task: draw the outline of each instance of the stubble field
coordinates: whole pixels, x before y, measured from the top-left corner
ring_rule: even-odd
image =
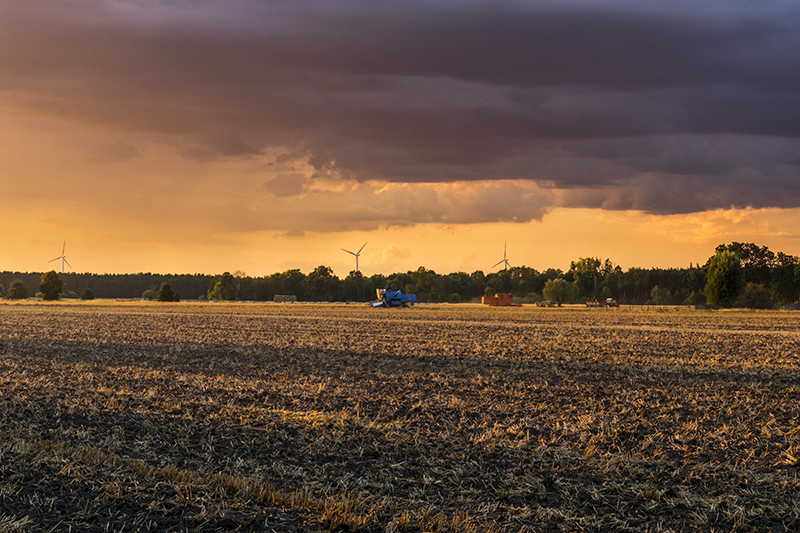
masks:
[[[101,302],[0,305],[0,531],[360,531],[365,532],[800,531],[800,314],[788,312],[743,313],[677,310],[490,308],[471,306],[425,306],[402,310],[374,310],[358,306],[219,304],[163,304]]]

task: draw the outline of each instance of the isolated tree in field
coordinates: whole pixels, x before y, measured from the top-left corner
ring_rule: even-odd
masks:
[[[53,270],[52,270],[42,275],[41,279],[40,288],[44,300],[58,300],[64,284],[59,275]]]
[[[707,283],[704,291],[709,305],[713,307],[732,307],[744,288],[744,273],[739,256],[727,250],[718,252],[710,258],[706,266],[707,272]]]
[[[576,291],[575,286],[562,278],[558,278],[546,281],[543,291],[543,296],[548,300],[554,302],[559,306],[572,300]]]
[[[80,298],[82,300],[92,300],[94,299],[94,295],[92,291],[88,288],[87,288],[81,293]]]
[[[27,298],[28,294],[27,289],[24,284],[22,280],[18,279],[12,282],[9,286],[7,297],[9,299],[23,299]]]
[[[143,299],[148,300],[155,300],[156,298],[156,291],[153,289],[148,289],[143,292],[142,297]]]

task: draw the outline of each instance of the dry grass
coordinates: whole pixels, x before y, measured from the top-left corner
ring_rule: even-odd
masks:
[[[790,531],[800,528],[800,378],[800,315],[783,312],[741,313],[520,308],[492,309],[473,306],[428,306],[405,310],[374,310],[352,306],[179,304],[105,303],[0,306],[0,530],[325,531],[465,532],[482,531]]]

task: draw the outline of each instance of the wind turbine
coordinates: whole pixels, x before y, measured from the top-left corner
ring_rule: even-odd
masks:
[[[62,255],[47,262],[52,262],[61,259],[62,263],[62,268],[61,273],[64,273],[64,264],[68,265],[72,269],[71,265],[70,265],[66,259],[65,254],[65,245],[66,241],[64,241],[62,248]]]
[[[491,267],[493,268],[501,264],[504,264],[504,269],[508,269],[510,265],[509,266],[509,261],[508,261],[506,252],[507,250],[507,240],[504,244],[504,256],[503,260],[499,261]]]
[[[348,250],[342,248],[342,250],[350,254],[355,256],[356,260],[356,272],[359,272],[358,261],[360,254],[364,247],[365,247],[367,243],[366,241],[362,247],[357,251],[359,252],[352,252]]]

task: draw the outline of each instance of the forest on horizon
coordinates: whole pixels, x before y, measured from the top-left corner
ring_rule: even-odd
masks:
[[[344,278],[337,277],[329,267],[321,265],[306,275],[297,268],[261,277],[251,277],[240,271],[216,275],[196,274],[156,274],[152,273],[118,274],[60,273],[66,295],[75,297],[88,288],[95,298],[152,298],[164,282],[183,299],[239,301],[273,301],[276,295],[293,295],[300,301],[344,301],[365,302],[375,299],[376,289],[387,287],[398,288],[409,294],[416,294],[418,302],[470,302],[495,293],[511,293],[517,301],[532,303],[544,299],[545,285],[553,280],[562,279],[571,284],[572,292],[569,301],[580,302],[611,297],[621,304],[705,305],[710,262],[722,253],[735,254],[740,267],[736,272],[736,305],[744,307],[767,307],[777,304],[793,304],[800,298],[800,258],[779,252],[774,253],[764,246],[735,242],[728,245],[719,245],[707,263],[683,268],[631,268],[624,270],[607,259],[584,257],[572,262],[568,271],[552,268],[542,271],[524,266],[512,267],[487,274],[482,271],[439,274],[424,267],[404,273],[365,275],[353,270]],[[31,297],[38,290],[42,273],[5,272],[0,272],[0,296],[4,296],[13,280],[21,280]]]

